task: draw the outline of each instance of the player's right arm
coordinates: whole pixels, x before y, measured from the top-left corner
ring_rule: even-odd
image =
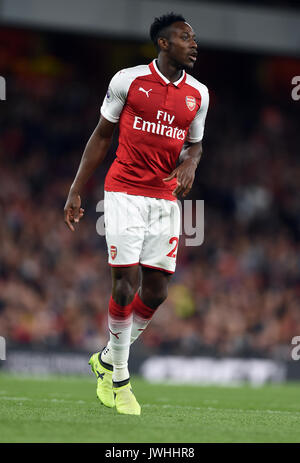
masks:
[[[71,229],[69,230],[74,231],[74,227],[72,223],[79,221],[83,215],[84,211],[81,207],[81,200],[80,195],[83,188],[87,181],[104,159],[108,150],[116,123],[110,122],[101,115],[99,122],[91,136],[86,146],[75,178],[70,189],[64,209],[64,218],[66,225]]]
[[[72,185],[65,205],[64,212],[65,222],[70,229],[74,232],[73,222],[79,222],[84,212],[81,207],[81,201],[80,194],[87,181],[104,159],[107,153],[115,126],[118,122],[126,100],[128,89],[131,81],[127,76],[123,69],[116,74],[111,80],[109,86],[106,96],[101,107],[101,116],[98,124],[88,142],[84,151],[76,176]]]

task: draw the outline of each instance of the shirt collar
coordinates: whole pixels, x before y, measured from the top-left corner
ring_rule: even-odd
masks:
[[[164,85],[169,85],[167,84],[171,83],[159,70],[157,65],[157,61],[155,58],[150,65],[150,68],[153,74],[155,74],[158,78]],[[173,86],[180,87],[185,82],[186,78],[186,73],[183,69],[181,78],[172,84],[175,85]]]

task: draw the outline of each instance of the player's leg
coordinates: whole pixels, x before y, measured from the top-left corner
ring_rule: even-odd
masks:
[[[128,363],[130,340],[132,324],[132,302],[137,286],[139,270],[138,265],[126,267],[112,267],[111,271],[112,277],[112,295],[109,303],[108,318],[109,333],[110,333],[108,344],[101,354],[101,360],[108,364],[113,365],[113,374],[112,378],[114,382],[123,382],[129,378]]]
[[[140,407],[131,389],[128,367],[128,362],[130,345],[134,337],[136,339],[146,327],[150,321],[157,307],[166,299],[168,286],[171,275],[163,271],[147,268],[142,268],[141,277],[140,296],[137,292],[134,298],[134,294],[138,277],[138,266],[126,268],[112,268],[113,284],[112,297],[109,308],[109,320],[110,340],[106,350],[108,353],[102,352],[102,358],[104,362],[110,360],[113,364],[113,390],[115,394],[115,402],[118,413],[135,414],[139,415],[141,411]],[[132,314],[134,309],[134,323],[132,325]]]
[[[132,302],[136,288],[136,284],[138,276],[138,265],[125,268],[112,268],[112,279],[113,285],[112,296],[109,307],[109,325],[110,337],[108,349],[111,351],[111,357],[113,365],[113,373],[112,377],[113,389],[115,396],[115,404],[118,412],[124,414],[133,414],[138,415],[141,413],[141,409],[132,391],[130,381],[130,376],[128,368],[128,364],[132,324]]]
[[[140,258],[140,262],[142,269],[141,287],[135,297],[132,303],[133,317],[133,325],[131,335],[131,343],[135,341],[138,337],[146,328],[160,304],[166,299],[169,281],[175,270],[176,264],[177,249],[180,229],[180,210],[177,202],[175,202],[159,199],[147,198],[147,205],[149,209],[147,225],[147,233],[145,236],[143,249]]]
[[[104,205],[105,215],[106,238],[109,254],[109,263],[112,268],[112,294],[109,304],[108,316],[109,332],[109,343],[101,353],[94,354],[91,359],[93,372],[101,370],[98,379],[97,393],[100,400],[107,405],[112,407],[111,397],[113,400],[113,381],[123,390],[129,382],[128,361],[132,320],[131,304],[136,288],[135,284],[137,278],[139,257],[143,242],[143,221],[140,215],[138,206],[125,194],[113,192],[105,192],[105,201]],[[116,401],[117,410],[122,413],[140,414],[138,407],[131,407],[131,410],[120,410]],[[109,400],[102,400],[104,395],[109,395]],[[104,380],[107,380],[107,387],[104,387]],[[104,377],[102,368],[106,368]],[[131,217],[131,223],[127,220]],[[132,225],[132,218],[135,219]],[[127,392],[124,390],[124,397]]]
[[[167,297],[168,291],[168,285],[172,274],[170,274],[160,270],[147,268],[142,266],[141,285],[134,298],[132,304],[133,324],[132,322],[131,338],[130,343],[132,344],[144,331],[150,322],[156,310],[164,301]]]
[[[97,394],[102,403],[110,407],[116,405],[117,411],[124,414],[140,414],[141,409],[131,389],[130,376],[128,369],[128,364],[132,324],[132,308],[131,304],[136,290],[139,270],[138,265],[126,267],[112,267],[112,295],[109,304],[108,319],[109,331],[110,335],[108,344],[97,357],[98,363],[96,371],[100,373],[98,381],[98,387]]]

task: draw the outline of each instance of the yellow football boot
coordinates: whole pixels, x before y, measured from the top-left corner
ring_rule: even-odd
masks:
[[[115,384],[117,383],[113,383],[113,390],[115,397],[115,404],[117,412],[121,414],[137,415],[141,415],[141,408],[134,395],[129,380],[124,381],[118,384],[127,383],[127,384],[116,387]]]
[[[106,406],[112,408],[115,406],[115,402],[112,382],[113,366],[102,361],[101,358],[101,352],[97,352],[90,357],[89,363],[93,372],[94,372],[97,378],[97,396],[102,403]]]

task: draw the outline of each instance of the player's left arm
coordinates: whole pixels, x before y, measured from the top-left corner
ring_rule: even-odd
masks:
[[[184,198],[190,192],[195,178],[195,172],[200,160],[202,153],[202,142],[204,131],[204,126],[209,104],[209,95],[207,87],[205,85],[198,83],[201,96],[201,105],[189,128],[187,137],[179,157],[179,166],[175,168],[167,178],[163,179],[166,182],[171,180],[176,177],[177,179],[177,186],[172,193],[175,197],[181,194]]]
[[[176,177],[177,179],[177,186],[172,193],[176,198],[180,193],[183,197],[187,196],[191,189],[195,178],[195,172],[198,165],[200,161],[202,153],[202,141],[200,141],[195,143],[185,142],[184,146],[180,154],[179,159],[179,166],[174,169],[170,176],[164,179],[165,183],[169,181]]]

